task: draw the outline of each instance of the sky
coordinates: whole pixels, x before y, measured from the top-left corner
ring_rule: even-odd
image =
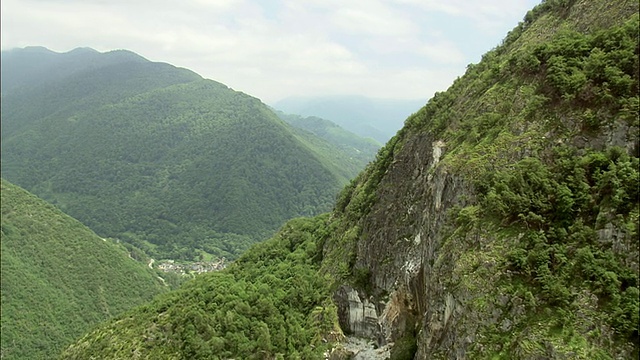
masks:
[[[159,61],[190,69],[207,78],[221,82],[234,89],[258,97],[268,104],[292,96],[360,95],[376,98],[399,99],[428,99],[437,91],[445,91],[457,77],[463,75],[467,65],[478,62],[483,54],[496,46],[539,0],[196,0],[1,0],[0,5],[1,24],[0,43],[2,50],[28,46],[43,46],[58,52],[66,52],[78,47],[88,47],[101,51],[124,49],[135,52],[152,61]]]

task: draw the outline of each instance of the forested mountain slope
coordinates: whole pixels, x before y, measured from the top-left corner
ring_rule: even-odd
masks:
[[[218,257],[234,258],[250,244],[269,236],[286,220],[299,215],[313,215],[329,209],[338,190],[357,172],[332,154],[340,150],[320,140],[302,141],[293,128],[276,117],[272,111],[258,100],[211,80],[205,80],[193,72],[166,64],[150,62],[130,52],[119,51],[102,54],[86,49],[56,55],[30,48],[3,53],[3,69],[22,69],[16,73],[2,72],[3,79],[30,73],[24,67],[55,69],[66,76],[43,76],[41,83],[30,77],[5,81],[10,84],[2,97],[2,172],[4,177],[53,203],[103,236],[118,238],[136,245],[155,257],[193,259],[205,253]],[[24,65],[12,64],[13,59],[19,59]]]
[[[307,141],[317,141],[312,138],[319,138],[340,149],[340,151],[332,151],[333,156],[340,156],[341,158],[339,163],[350,164],[349,170],[354,172],[350,179],[353,178],[366,167],[366,165],[374,159],[377,152],[383,145],[372,138],[364,138],[344,129],[335,123],[331,121],[321,118],[312,116],[308,117],[292,114],[286,114],[280,111],[275,110],[276,115],[281,119],[299,130],[297,134],[310,139]],[[308,136],[307,133],[313,134],[314,136]]]
[[[638,349],[638,134],[638,1],[575,1],[545,1],[527,14],[521,24],[508,34],[502,45],[487,53],[445,92],[436,94],[379,153],[378,160],[343,192],[334,212],[339,231],[325,246],[324,268],[356,284],[364,307],[374,307],[379,328],[343,318],[343,330],[380,336],[396,343],[397,352],[405,351],[417,359],[446,358],[637,358]],[[343,297],[337,296],[347,313],[354,312]]]
[[[101,53],[88,48],[78,49],[65,53],[56,53],[42,47],[29,47],[1,52],[2,105],[2,139],[8,139],[20,131],[27,132],[32,131],[30,127],[45,121],[46,119],[63,117],[71,119],[79,113],[87,113],[105,105],[115,103],[137,94],[168,86],[203,79],[198,75],[186,69],[179,69],[167,64],[150,62],[135,54],[124,50]]]
[[[390,359],[634,359],[638,357],[639,288],[638,277],[639,166],[638,73],[638,1],[548,0],[531,10],[500,46],[488,52],[445,92],[437,94],[419,111],[407,119],[404,128],[378,153],[377,159],[342,192],[331,215],[310,220],[311,225],[283,229],[292,243],[312,240],[320,251],[308,251],[309,261],[321,261],[318,276],[330,275],[333,304],[342,332],[391,346]],[[88,335],[64,354],[78,358],[108,353],[124,347],[153,355],[165,348],[161,343],[145,349],[131,341],[155,326],[142,308],[130,313],[126,324],[114,322]],[[240,354],[221,333],[198,328],[194,319],[175,324],[195,329],[180,344],[196,342],[202,346],[170,354],[175,358],[206,358],[212,348],[220,358]],[[115,333],[123,342],[94,342]],[[280,336],[281,329],[267,325],[269,337]],[[242,271],[252,272],[252,262],[238,263]],[[224,323],[218,320],[208,324],[220,332]],[[256,250],[268,258],[271,244]],[[206,302],[189,301],[197,309],[206,309]],[[322,358],[323,347],[307,358]],[[167,306],[180,309],[184,303],[176,301]],[[281,357],[297,358],[292,349]],[[308,279],[298,285],[303,288],[314,283]],[[336,346],[334,355],[348,353]],[[272,293],[281,287],[274,280]],[[310,324],[312,332],[322,327]],[[265,318],[255,314],[256,322]]]
[[[3,179],[1,190],[1,314],[1,349],[2,359],[51,359],[78,337],[100,322],[151,299],[166,289],[153,270],[130,258],[128,251],[122,246],[101,238],[76,220],[61,212],[53,206]]]

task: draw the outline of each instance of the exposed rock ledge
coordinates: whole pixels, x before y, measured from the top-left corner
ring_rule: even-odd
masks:
[[[354,289],[349,286],[343,285],[334,293],[334,300],[338,307],[338,316],[341,328],[347,334],[351,334],[357,337],[376,340],[377,345],[384,345],[385,341],[381,335],[382,331],[381,327],[378,321],[378,312],[375,305],[368,299],[363,297],[360,292]]]

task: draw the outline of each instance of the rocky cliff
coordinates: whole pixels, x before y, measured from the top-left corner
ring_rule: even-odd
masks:
[[[597,355],[627,359],[637,354],[638,220],[638,88],[637,1],[545,1],[529,13],[500,46],[488,53],[446,92],[436,95],[381,151],[376,162],[344,191],[333,214],[338,232],[324,245],[325,269],[353,287],[342,287],[335,293],[343,331],[378,341],[378,345],[396,343],[391,358],[590,358]],[[629,322],[615,320],[620,316]]]

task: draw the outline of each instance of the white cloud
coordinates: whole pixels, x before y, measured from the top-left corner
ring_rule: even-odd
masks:
[[[33,45],[41,45],[57,51],[67,51],[77,47],[92,47],[98,50],[129,49],[151,60],[167,62],[194,70],[202,75],[268,101],[292,95],[351,93],[388,98],[423,98],[451,83],[455,75],[461,75],[465,64],[494,46],[506,33],[499,33],[492,38],[485,34],[498,26],[511,28],[521,19],[533,0],[486,0],[482,2],[465,0],[189,0],[179,2],[164,0],[1,0],[1,49]],[[463,34],[465,43],[456,42],[460,29],[448,24],[448,19],[464,19],[480,31]],[[431,23],[434,15],[444,25]],[[477,54],[471,45],[480,47]]]
[[[331,18],[332,22],[337,26],[350,33],[379,36],[405,36],[410,34],[414,34],[418,31],[418,27],[409,19],[401,13],[393,9],[393,7],[387,6],[380,2],[374,1],[368,1],[360,6],[341,6],[336,9]]]
[[[467,18],[473,21],[477,28],[488,31],[493,31],[501,27],[504,22],[510,20],[514,25],[523,18],[527,10],[541,1],[535,0],[485,0],[481,1],[473,0],[393,0],[399,3],[411,5],[422,9],[428,12],[434,12],[455,17]]]
[[[191,2],[196,5],[201,6],[207,9],[222,10],[227,10],[232,8],[242,3],[242,0],[192,0],[190,1],[182,1],[181,3],[183,4]]]

